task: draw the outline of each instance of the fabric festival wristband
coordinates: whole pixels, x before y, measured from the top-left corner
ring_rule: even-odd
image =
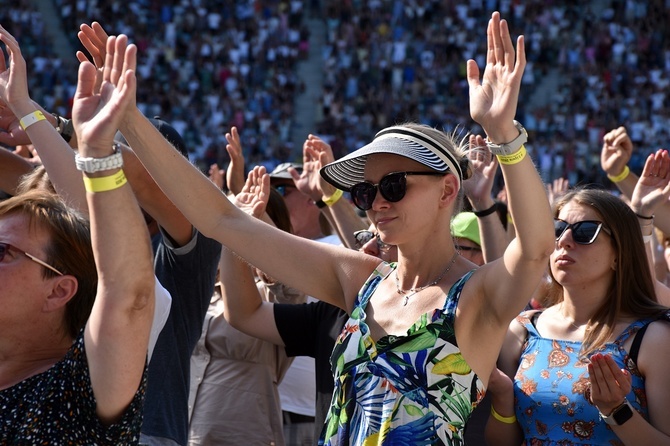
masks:
[[[83,178],[86,191],[93,193],[104,192],[113,190],[119,188],[125,184],[127,180],[123,170],[120,170],[116,173],[109,176],[92,178],[85,176]]]
[[[630,173],[630,168],[626,165],[623,171],[619,174],[615,176],[609,175],[606,176],[614,183],[618,183],[626,179]]]
[[[339,189],[336,189],[336,190],[331,196],[327,197],[322,197],[322,200],[325,205],[330,206],[334,205],[343,195],[343,191]]]
[[[47,118],[44,115],[41,110],[37,110],[20,119],[19,123],[21,128],[25,130],[32,125]]]
[[[498,208],[498,204],[499,203],[495,202],[492,206],[487,209],[477,211],[473,211],[474,215],[477,217],[484,217],[494,213]]]
[[[507,417],[503,416],[496,412],[492,404],[491,406],[491,415],[497,420],[503,423],[508,424],[514,424],[517,420],[516,416],[514,415]]]
[[[525,158],[527,153],[526,149],[523,144],[518,151],[510,155],[495,155],[500,163],[506,165],[512,165],[516,164],[520,162]]]

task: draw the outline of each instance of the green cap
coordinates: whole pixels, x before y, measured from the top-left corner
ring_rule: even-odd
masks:
[[[461,212],[452,219],[451,228],[451,232],[453,237],[465,238],[481,246],[481,242],[477,218],[473,212]]]

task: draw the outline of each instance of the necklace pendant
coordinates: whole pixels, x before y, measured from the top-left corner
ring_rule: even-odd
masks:
[[[409,296],[405,295],[404,297],[404,301],[403,306],[406,306],[408,302],[409,298]]]

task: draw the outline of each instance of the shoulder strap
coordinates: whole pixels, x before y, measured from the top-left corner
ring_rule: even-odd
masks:
[[[638,330],[635,335],[629,352],[629,357],[636,365],[637,362],[639,351],[643,337],[650,323],[647,323]]]

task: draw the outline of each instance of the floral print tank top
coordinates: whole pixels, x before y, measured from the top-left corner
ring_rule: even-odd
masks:
[[[461,291],[472,272],[467,273],[451,287],[443,307],[421,316],[404,336],[386,336],[375,342],[370,335],[365,310],[369,299],[382,280],[395,269],[395,264],[382,263],[373,273],[360,291],[350,318],[336,342],[331,359],[335,381],[335,389],[320,445],[463,445],[463,430],[471,412],[483,396],[483,384],[464,360],[458,348],[454,333],[454,318]]]
[[[608,425],[600,419],[598,409],[589,400],[590,384],[587,366],[588,362],[579,358],[582,342],[543,338],[534,326],[534,318],[540,313],[531,311],[522,314],[516,318],[527,330],[528,336],[523,348],[519,367],[514,380],[515,410],[518,421],[524,433],[526,445],[624,445]],[[627,339],[653,319],[637,320],[630,325],[612,342],[605,345],[599,352],[611,355],[620,368],[629,370],[632,377],[632,390],[626,397],[635,409],[647,418],[647,406],[643,378],[623,346]]]

